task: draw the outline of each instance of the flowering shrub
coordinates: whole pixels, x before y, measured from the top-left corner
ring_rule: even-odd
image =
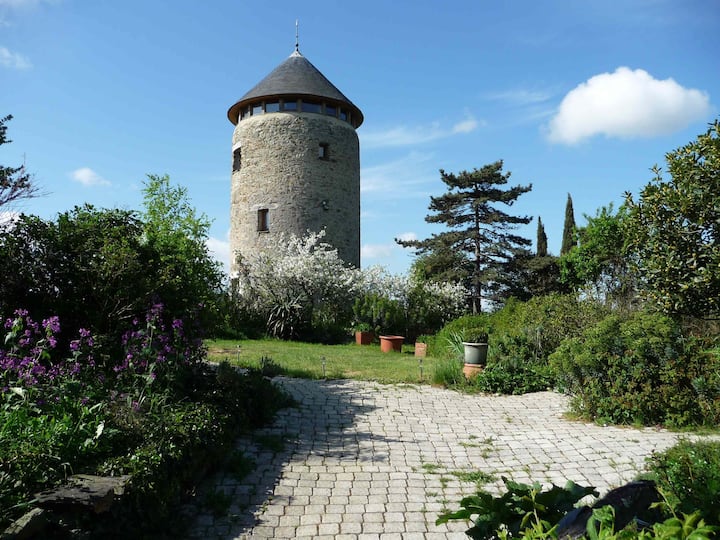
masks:
[[[59,318],[54,316],[37,323],[26,310],[19,310],[0,327],[0,531],[34,505],[34,493],[58,484],[72,474],[133,475],[130,497],[109,522],[105,517],[91,524],[87,516],[64,516],[63,526],[67,537],[77,528],[91,527],[94,534],[80,534],[89,537],[180,537],[184,534],[167,533],[167,525],[177,525],[174,505],[208,463],[216,463],[238,431],[268,420],[278,408],[288,403],[283,393],[260,375],[246,375],[229,368],[215,370],[202,362],[205,352],[201,341],[193,338],[198,332],[188,321],[170,317],[161,303],[152,304],[143,320],[134,320],[122,339],[120,356],[100,359],[96,337],[83,328],[75,339],[61,339]]]
[[[466,309],[465,290],[461,285],[450,283],[438,283],[422,279],[415,274],[405,275],[394,275],[379,267],[372,267],[361,272],[360,294],[354,305],[355,323],[364,323],[376,330],[386,333],[400,333],[413,339],[419,335],[433,333],[441,328],[448,322],[460,316]]]
[[[111,438],[105,428],[107,417],[104,403],[96,401],[97,390],[91,387],[98,382],[92,350],[95,342],[87,330],[81,329],[78,338],[63,343],[57,338],[61,331],[59,317],[53,316],[37,323],[25,309],[19,309],[3,323],[4,334],[0,351],[0,461],[0,523],[4,522],[32,493],[47,484],[72,473],[73,467],[81,466],[107,451],[111,445]]]
[[[235,276],[242,300],[263,316],[267,322],[268,333],[276,337],[287,339],[301,337],[307,338],[333,331],[333,327],[342,331],[350,324],[352,300],[357,290],[359,279],[359,271],[349,267],[338,257],[336,249],[323,241],[324,231],[309,234],[301,238],[291,235],[280,238],[275,246],[241,261],[239,274]]]
[[[143,325],[137,318],[132,321],[132,328],[122,336],[122,342],[124,354],[121,360],[112,367],[119,380],[132,380],[140,376],[147,384],[154,383],[163,387],[174,382],[181,371],[203,360],[205,356],[205,348],[201,339],[193,336],[186,328],[186,324],[182,319],[176,318],[166,321],[163,303],[155,303],[148,309]]]
[[[4,392],[13,385],[27,388],[52,385],[57,379],[74,378],[78,376],[83,366],[87,369],[95,368],[91,350],[94,343],[89,331],[81,329],[78,338],[71,341],[69,346],[71,354],[69,358],[58,359],[56,348],[58,343],[57,335],[60,331],[60,323],[57,316],[53,316],[38,323],[32,319],[27,310],[17,309],[14,318],[8,318],[4,323],[5,334],[4,343],[5,348],[0,349],[0,378]]]
[[[322,241],[324,234],[309,232],[305,237],[285,236],[272,248],[240,261],[240,270],[235,277],[242,301],[266,319],[268,334],[282,338],[326,338],[344,334],[351,325],[363,323],[377,330],[413,336],[439,329],[445,323],[463,312],[465,305],[465,294],[462,286],[425,281],[416,276],[392,275],[379,266],[361,270],[349,267],[338,257],[336,249]]]

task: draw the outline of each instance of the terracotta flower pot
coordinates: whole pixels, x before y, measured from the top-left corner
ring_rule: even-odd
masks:
[[[402,352],[402,345],[404,340],[404,336],[380,336],[380,343],[382,352]]]
[[[372,344],[374,337],[374,333],[371,331],[356,331],[355,334],[356,344],[361,345],[368,345]]]

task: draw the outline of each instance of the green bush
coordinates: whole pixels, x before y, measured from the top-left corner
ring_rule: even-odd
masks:
[[[660,490],[676,510],[688,514],[699,511],[702,518],[710,525],[720,525],[720,441],[701,441],[693,442],[684,440],[664,452],[654,454],[649,460],[649,470],[654,476]]]
[[[391,299],[379,294],[372,292],[368,292],[355,299],[353,307],[353,315],[356,323],[362,323],[368,325],[372,331],[377,334],[398,335],[403,335],[405,328],[405,321],[403,307],[398,300]]]
[[[720,362],[717,355],[703,351],[700,340],[683,336],[677,323],[664,315],[639,312],[625,320],[612,314],[595,326],[585,331],[581,337],[571,338],[563,342],[550,358],[561,388],[574,395],[573,409],[582,416],[615,423],[662,424],[673,427],[703,424],[716,425],[720,419],[718,372]]]
[[[551,294],[540,297],[535,297],[525,303],[518,306],[511,322],[513,328],[505,329],[505,333],[518,333],[524,336],[528,343],[532,345],[534,358],[545,361],[551,353],[555,351],[562,341],[567,338],[580,336],[586,328],[593,326],[609,314],[608,310],[599,303],[591,300],[578,300],[576,295]]]
[[[534,521],[538,524],[555,524],[583,498],[589,495],[599,495],[595,488],[580,486],[569,480],[564,488],[554,485],[544,490],[538,481],[531,485],[515,482],[502,476],[507,491],[498,497],[479,490],[475,495],[463,498],[460,503],[462,508],[454,512],[446,512],[436,520],[436,524],[442,524],[452,520],[474,520],[474,526],[466,531],[467,536],[476,539],[494,538],[499,530],[506,532],[506,537],[515,537]]]
[[[481,392],[518,395],[533,392],[543,391],[553,388],[554,380],[552,371],[547,365],[531,364],[523,362],[496,362],[490,364],[481,372],[470,381],[470,385]]]
[[[429,346],[429,354],[442,358],[460,358],[462,353],[462,341],[467,341],[476,333],[489,332],[488,364],[484,372],[475,378],[471,386],[484,392],[501,393],[523,393],[544,390],[555,386],[553,371],[548,364],[547,358],[565,338],[581,335],[585,328],[596,323],[606,315],[607,311],[600,304],[590,301],[579,301],[572,295],[553,294],[534,298],[527,302],[510,301],[500,310],[491,314],[469,315],[448,323],[435,337]]]

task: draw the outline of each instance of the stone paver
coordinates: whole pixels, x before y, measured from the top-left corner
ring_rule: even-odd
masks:
[[[466,523],[457,522],[436,526],[434,521],[444,508],[457,509],[460,498],[476,491],[475,484],[453,473],[481,471],[494,475],[495,480],[483,488],[497,493],[502,487],[501,475],[522,482],[537,481],[562,485],[568,480],[597,487],[601,494],[630,480],[643,470],[645,456],[673,445],[680,436],[663,430],[604,426],[564,419],[568,398],[548,391],[519,396],[476,396],[427,386],[389,385],[347,380],[318,381],[278,378],[278,382],[299,402],[299,407],[281,411],[273,425],[237,442],[237,448],[256,462],[254,472],[239,481],[227,473],[220,474],[205,487],[206,492],[223,492],[230,505],[220,518],[205,510],[197,516],[190,538],[234,539],[273,538],[422,539],[465,538]]]

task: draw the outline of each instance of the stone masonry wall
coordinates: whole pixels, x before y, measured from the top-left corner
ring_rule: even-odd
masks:
[[[359,267],[360,261],[360,171],[358,138],[353,126],[343,121],[318,114],[280,112],[255,116],[240,121],[235,128],[232,149],[241,148],[240,169],[232,172],[230,252],[246,255],[261,247],[276,245],[281,232],[303,236],[308,231],[326,230],[325,241],[337,248],[340,257],[345,261]],[[260,209],[268,209],[269,225],[267,232],[258,231],[258,213]],[[327,159],[320,159],[319,154],[320,144],[327,144]],[[231,269],[235,269],[234,260]]]

